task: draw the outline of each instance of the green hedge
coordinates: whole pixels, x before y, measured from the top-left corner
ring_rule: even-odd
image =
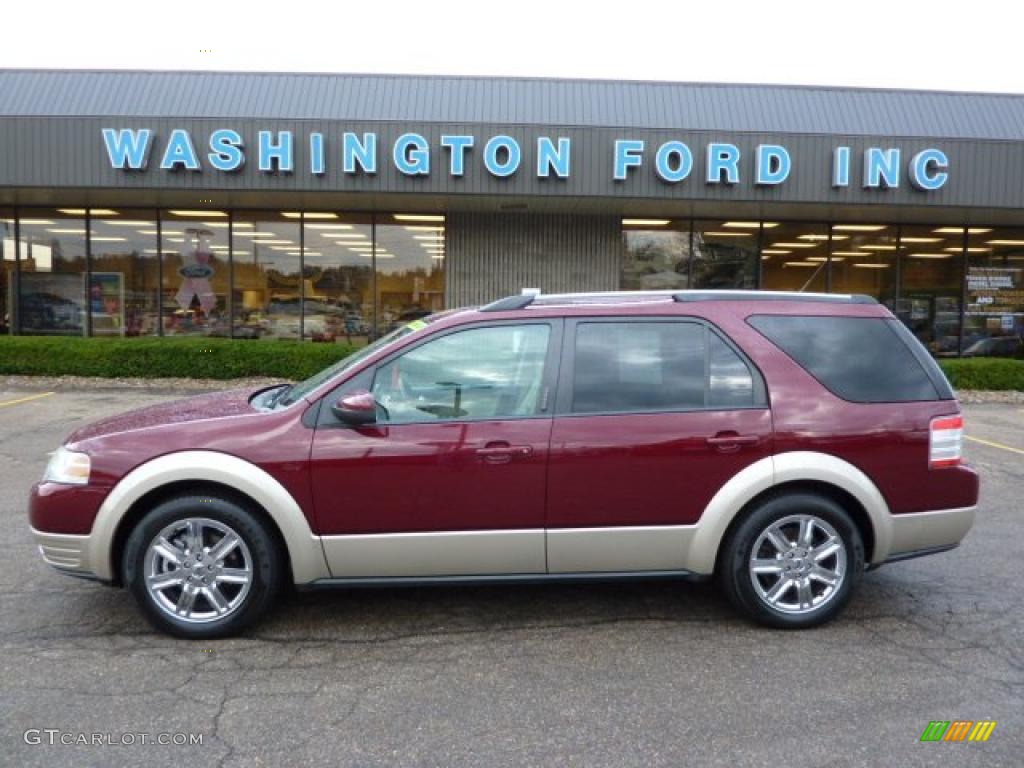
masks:
[[[1015,390],[1024,391],[1024,360],[1004,358],[941,359],[940,364],[955,389],[972,390]]]
[[[47,375],[73,375],[95,377],[117,377],[223,379],[258,376],[298,380],[309,376],[352,352],[354,348],[345,344],[319,344],[288,341],[252,341],[194,338],[142,338],[120,339],[52,337],[0,337],[0,374]]]

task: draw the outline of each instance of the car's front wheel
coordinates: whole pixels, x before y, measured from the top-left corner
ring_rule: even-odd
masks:
[[[769,499],[750,511],[727,540],[721,554],[718,578],[729,599],[747,615],[760,623],[781,628],[804,628],[819,625],[835,617],[849,600],[864,568],[864,546],[858,529],[846,511],[831,499],[811,493],[790,493]]]
[[[122,568],[123,580],[150,622],[159,629],[179,637],[203,639],[227,636],[236,633],[257,619],[271,604],[283,576],[281,557],[274,538],[257,515],[229,499],[204,495],[182,495],[164,501],[145,515],[131,532],[125,546]]]

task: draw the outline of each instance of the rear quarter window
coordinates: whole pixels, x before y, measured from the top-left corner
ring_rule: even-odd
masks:
[[[845,400],[861,403],[929,401],[942,399],[948,395],[936,385],[934,371],[926,370],[926,364],[935,365],[930,359],[922,363],[921,356],[927,352],[913,350],[903,335],[891,325],[900,321],[881,318],[822,316],[757,315],[748,318],[748,323],[782,350],[829,390]]]

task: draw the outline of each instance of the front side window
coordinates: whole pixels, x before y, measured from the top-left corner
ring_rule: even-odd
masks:
[[[455,332],[423,344],[378,368],[374,380],[373,393],[382,411],[378,422],[394,424],[456,420],[501,419],[529,417],[539,413],[544,383],[544,366],[550,335],[550,326],[545,324],[484,327]]]

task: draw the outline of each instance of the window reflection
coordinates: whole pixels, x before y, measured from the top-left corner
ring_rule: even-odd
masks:
[[[444,308],[445,221],[443,216],[426,214],[394,214],[377,218],[375,251],[378,318],[378,333],[385,333],[400,325]]]
[[[316,213],[307,215],[304,222],[305,257],[303,274],[308,302],[307,317],[321,315],[338,317],[334,324],[314,319],[312,325],[307,318],[306,337],[316,339],[315,333],[321,333],[324,341],[334,340],[359,345],[366,344],[373,332],[374,312],[372,250],[372,219],[370,215]],[[332,333],[326,333],[329,324]]]
[[[21,333],[29,335],[82,335],[85,331],[85,296],[84,275],[86,271],[86,226],[84,209],[27,209],[21,213],[20,228],[22,257],[19,284],[19,317]]]
[[[622,290],[656,290],[685,289],[689,287],[690,233],[689,220],[647,219],[624,219],[622,223],[622,237],[623,253],[620,286]]]
[[[223,211],[172,211],[161,212],[161,245],[163,264],[163,322],[165,335],[196,335],[229,336],[230,322],[227,309],[230,286],[230,268],[228,252],[228,214]]]
[[[935,356],[955,356],[959,349],[961,292],[963,283],[962,229],[954,227],[921,227],[903,226],[900,231],[900,256],[901,294],[896,303],[894,312]]]
[[[757,283],[758,227],[754,223],[735,220],[699,221],[694,223],[693,252],[693,287],[713,289],[754,289]]]
[[[8,334],[14,332],[14,312],[16,304],[14,293],[16,274],[16,247],[14,241],[15,233],[13,211],[6,209],[0,209],[0,334]]]
[[[970,228],[967,234],[968,247],[967,300],[965,319],[963,355],[969,357],[1024,357],[1024,230],[1005,228]]]
[[[266,339],[299,339],[303,329],[303,287],[300,283],[301,224],[293,217],[265,212],[238,212],[233,219],[233,297],[235,338]],[[310,290],[306,299],[306,337],[316,340],[333,340],[339,326],[339,313],[316,301]]]
[[[829,232],[827,223],[772,222],[766,221],[762,233],[761,267],[762,271],[761,287],[767,290],[819,292],[826,292],[829,249]],[[848,236],[837,233],[838,240],[832,247],[838,249]],[[835,258],[841,263],[844,257],[838,253]]]
[[[88,297],[93,336],[136,336],[157,334],[159,325],[158,305],[159,275],[155,211],[119,210],[94,210],[91,217],[90,228],[92,262]]]
[[[841,223],[832,225],[832,255],[831,290],[838,293],[863,294],[873,297],[891,309],[895,309],[896,271],[898,242],[897,237],[897,227],[878,224],[850,224]]]

